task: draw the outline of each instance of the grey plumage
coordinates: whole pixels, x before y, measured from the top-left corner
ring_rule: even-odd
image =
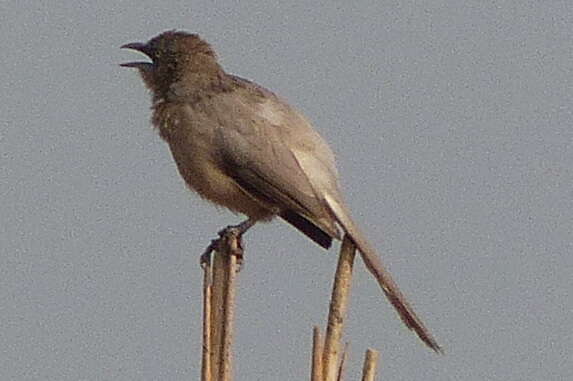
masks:
[[[220,66],[211,47],[196,35],[179,32],[166,32],[143,44],[129,44],[124,46],[144,53],[152,59],[152,63],[142,62],[128,63],[123,66],[138,68],[146,84],[153,93],[153,122],[162,137],[169,145],[180,173],[189,187],[206,199],[249,217],[253,221],[269,220],[276,216],[280,216],[323,247],[328,248],[332,240],[341,238],[341,230],[350,236],[355,243],[368,269],[374,276],[405,324],[411,329],[431,348],[440,353],[441,348],[415,313],[352,218],[341,195],[334,156],[328,145],[301,114],[270,91],[242,78],[227,74]]]

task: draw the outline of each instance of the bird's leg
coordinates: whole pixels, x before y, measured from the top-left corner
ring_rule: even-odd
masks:
[[[248,217],[248,219],[236,225],[231,225],[222,230],[218,233],[221,238],[220,239],[234,240],[232,247],[236,248],[233,253],[237,257],[238,271],[241,269],[244,261],[243,254],[243,248],[242,235],[248,231],[251,227],[255,225],[256,220]]]
[[[200,264],[203,269],[205,269],[205,266],[210,266],[211,262],[211,254],[218,248],[219,244],[221,238],[217,239],[213,239],[204,251],[200,257]]]
[[[203,266],[210,263],[211,253],[218,248],[222,241],[223,240],[233,240],[236,244],[233,245],[235,249],[234,249],[232,254],[237,256],[237,260],[240,269],[243,261],[243,252],[242,235],[250,229],[256,222],[256,220],[250,218],[236,225],[230,225],[218,232],[219,238],[212,240],[210,244],[201,256],[200,261],[201,265]]]
[[[222,236],[226,234],[233,234],[237,236],[239,238],[251,228],[256,222],[256,220],[250,218],[236,225],[230,225],[218,232],[219,236]]]

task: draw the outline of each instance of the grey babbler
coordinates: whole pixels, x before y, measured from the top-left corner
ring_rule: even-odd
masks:
[[[324,248],[329,248],[333,239],[341,239],[341,230],[350,236],[357,247],[366,266],[373,275],[407,327],[413,330],[433,350],[441,353],[441,348],[415,313],[382,263],[378,255],[351,217],[340,191],[334,156],[330,148],[305,117],[272,92],[252,82],[226,73],[220,65],[212,47],[197,35],[176,31],[167,31],[144,43],[130,43],[121,47],[143,52],[152,62],[129,62],[121,65],[138,69],[146,85],[152,92],[153,123],[160,135],[168,144],[181,175],[189,187],[205,199],[248,217],[238,228],[243,233],[257,221],[267,221],[278,215]]]

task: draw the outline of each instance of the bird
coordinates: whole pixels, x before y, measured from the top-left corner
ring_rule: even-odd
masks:
[[[342,195],[334,154],[326,142],[313,127],[307,118],[275,93],[249,80],[227,73],[220,64],[216,53],[212,46],[197,34],[169,29],[146,42],[129,43],[120,47],[143,53],[150,60],[122,63],[123,67],[137,69],[152,96],[152,123],[169,147],[179,172],[188,187],[210,202],[246,216],[246,220],[237,226],[242,234],[256,223],[280,217],[326,250],[330,248],[333,240],[340,240],[343,234],[348,235],[357,248],[366,267],[374,277],[406,326],[415,332],[426,345],[438,353],[443,353],[442,349],[410,305],[383,264],[378,254],[355,222]]]

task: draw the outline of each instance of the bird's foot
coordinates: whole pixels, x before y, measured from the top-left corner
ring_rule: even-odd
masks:
[[[244,248],[243,243],[242,236],[247,229],[242,225],[245,223],[242,223],[238,225],[233,225],[229,226],[222,230],[218,233],[220,237],[218,240],[224,242],[227,246],[229,254],[235,256],[237,260],[237,273],[241,270],[244,263]]]
[[[213,239],[200,258],[200,263],[202,267],[209,265],[211,262],[211,254],[215,251],[224,251],[236,257],[238,272],[242,268],[244,261],[242,235],[255,223],[248,220],[236,225],[230,225],[218,232],[219,238]],[[227,245],[225,247],[221,245]]]
[[[248,219],[236,225],[230,225],[223,229],[218,232],[219,236],[221,236],[221,237],[226,234],[233,234],[240,238],[246,232],[256,223],[253,219]]]
[[[212,256],[213,251],[216,251],[219,246],[219,240],[221,239],[213,239],[201,255],[200,258],[200,264],[203,269],[207,266],[210,266],[211,262]]]

